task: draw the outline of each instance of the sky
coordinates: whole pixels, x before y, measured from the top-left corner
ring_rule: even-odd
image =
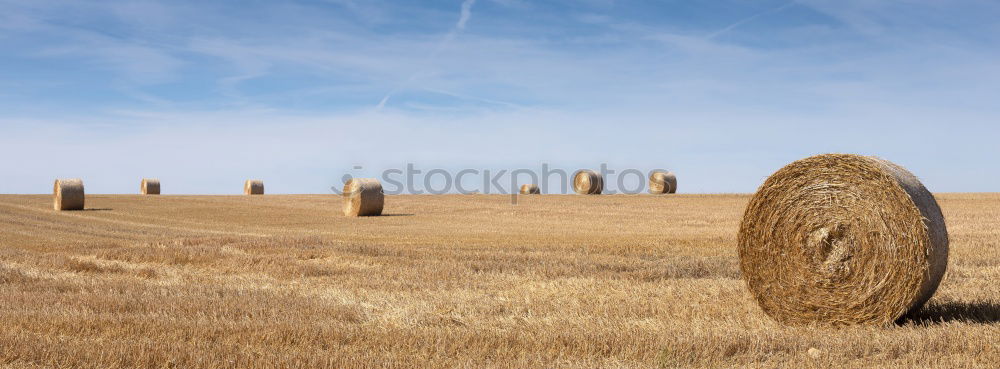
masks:
[[[1000,3],[992,0],[817,1],[456,0],[452,1],[382,0],[240,1],[0,0],[0,193],[50,193],[54,178],[83,178],[88,193],[137,193],[141,177],[159,177],[165,194],[237,194],[246,178],[264,179],[268,193],[329,193],[345,176],[378,177],[386,169],[485,170],[559,168],[669,169],[677,174],[680,193],[753,192],[767,176],[793,160],[829,152],[876,155],[908,167],[933,192],[1000,192],[1000,21]]]

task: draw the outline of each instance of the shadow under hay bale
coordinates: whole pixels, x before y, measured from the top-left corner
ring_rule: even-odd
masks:
[[[913,323],[918,324],[933,324],[951,322],[962,322],[982,324],[993,324],[1000,323],[1000,303],[996,302],[947,302],[943,303],[933,303],[923,308],[905,316],[898,321],[901,324]]]

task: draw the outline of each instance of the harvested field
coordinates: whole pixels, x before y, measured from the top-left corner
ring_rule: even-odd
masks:
[[[938,194],[951,239],[948,271],[934,298],[913,317],[890,327],[786,327],[773,322],[760,309],[740,278],[735,237],[748,195],[606,196],[523,196],[515,207],[502,195],[386,196],[383,217],[343,217],[340,195],[192,196],[88,195],[85,212],[54,212],[51,195],[0,195],[0,327],[0,366],[121,367],[520,367],[943,367],[989,366],[1000,358],[1000,194]]]

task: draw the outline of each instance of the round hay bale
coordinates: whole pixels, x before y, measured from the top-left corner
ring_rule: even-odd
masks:
[[[85,203],[85,196],[83,183],[81,179],[57,179],[54,183],[54,209],[58,211],[71,210],[83,210]]]
[[[520,194],[526,195],[531,194],[539,194],[541,193],[539,187],[535,184],[523,184],[520,189]]]
[[[677,182],[674,172],[655,171],[650,174],[649,181],[649,190],[651,194],[669,194],[676,193]]]
[[[933,295],[947,267],[948,236],[943,216],[932,194],[910,172],[899,166],[879,158],[840,154],[829,154],[811,157],[791,163],[770,176],[751,199],[742,220],[738,237],[740,264],[743,277],[764,312],[777,321],[788,324],[889,324],[918,309]]]
[[[600,194],[603,190],[603,177],[595,171],[583,169],[575,173],[573,183],[574,190],[578,194],[584,194],[595,195]]]
[[[264,195],[264,185],[262,180],[246,180],[244,186],[244,195]]]
[[[160,181],[157,179],[152,179],[144,178],[141,182],[141,194],[146,195],[160,195]]]
[[[343,211],[346,216],[376,216],[381,215],[384,204],[384,195],[382,187],[379,181],[373,178],[353,178],[344,184],[343,194],[345,198]]]

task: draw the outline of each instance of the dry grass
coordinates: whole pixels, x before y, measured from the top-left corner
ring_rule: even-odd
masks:
[[[48,196],[0,195],[0,328],[0,367],[482,367],[955,367],[989,366],[1000,358],[1000,240],[1000,194],[951,194],[939,196],[952,239],[949,272],[934,298],[910,320],[887,328],[784,327],[771,321],[758,308],[739,277],[735,235],[747,196],[525,196],[513,207],[506,195],[388,196],[383,217],[342,217],[339,196],[88,196],[88,212],[54,212]],[[810,348],[819,348],[818,359],[806,354]]]

